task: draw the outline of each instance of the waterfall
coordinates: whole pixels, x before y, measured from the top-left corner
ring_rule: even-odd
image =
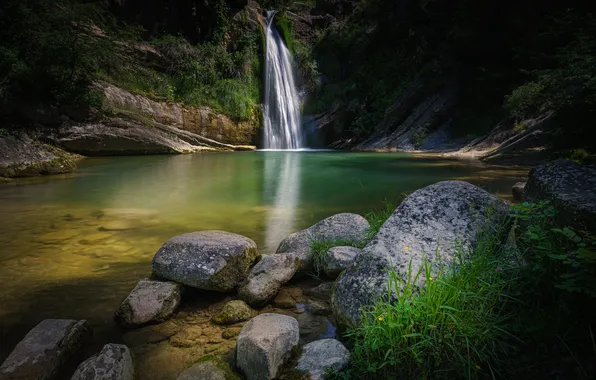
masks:
[[[279,33],[273,25],[275,11],[268,11],[267,14],[265,31],[266,37],[265,89],[264,106],[264,149],[276,149],[293,150],[302,148],[302,142],[299,100],[293,75],[292,59],[289,51]]]

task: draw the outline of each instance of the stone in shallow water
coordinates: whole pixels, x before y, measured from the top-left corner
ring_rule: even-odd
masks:
[[[262,306],[275,296],[281,287],[293,277],[297,269],[297,264],[295,256],[291,254],[274,254],[264,256],[251,270],[246,281],[239,287],[239,297],[252,306]]]
[[[334,241],[365,242],[370,225],[367,220],[358,214],[344,213],[331,216],[304,230],[292,234],[281,242],[276,252],[281,253],[287,252],[292,253],[298,258],[301,269],[308,269],[312,264],[312,255],[310,251],[310,245],[312,240]]]
[[[134,380],[134,367],[130,351],[127,346],[116,344],[106,344],[99,354],[95,355],[81,363],[70,380]]]
[[[175,311],[180,304],[181,294],[181,289],[180,285],[170,282],[165,282],[145,279],[140,281],[124,301],[116,312],[115,316],[117,321],[125,326],[136,326],[145,324],[151,322],[161,322],[169,318]]]
[[[183,371],[178,377],[177,380],[241,380],[231,370],[227,364],[220,359],[211,356],[210,358],[200,362]]]
[[[159,250],[153,259],[153,273],[159,277],[177,282],[200,289],[227,292],[234,290],[245,278],[251,265],[257,256],[257,246],[252,240],[243,236],[222,231],[200,231],[177,236],[167,241]]]
[[[529,178],[524,190],[524,198],[533,201],[548,200],[555,206],[558,214],[566,225],[581,230],[596,231],[596,167],[588,165],[579,165],[572,161],[560,159],[533,168],[529,174]]]
[[[296,307],[297,303],[300,303],[304,302],[303,292],[301,288],[282,288],[275,297],[272,302],[273,305],[280,308],[292,308]]]
[[[523,200],[523,196],[525,185],[526,187],[526,182],[518,182],[512,186],[512,194],[513,198],[515,201],[519,201]]]
[[[237,341],[236,352],[236,365],[244,374],[248,380],[267,380],[275,378],[279,369],[290,355],[292,350],[299,343],[299,327],[297,319],[284,315],[267,313],[259,315],[247,323],[242,329]]]
[[[465,258],[476,245],[481,231],[486,228],[497,227],[504,218],[509,207],[506,202],[471,184],[461,181],[444,181],[420,189],[408,196],[383,225],[378,233],[357,257],[354,264],[344,271],[333,287],[331,299],[333,313],[338,323],[347,327],[356,326],[360,317],[360,308],[374,303],[381,296],[388,293],[388,270],[394,270],[403,280],[408,280],[411,265],[412,277],[417,274],[426,258],[430,264],[433,272],[437,271],[440,263],[447,266],[461,255]],[[418,285],[424,286],[426,279],[422,275],[418,279]]]
[[[338,371],[342,370],[348,363],[350,359],[350,353],[341,342],[335,339],[323,339],[307,344],[303,347],[302,353],[297,363],[296,370],[308,374],[310,380],[324,380],[324,374],[327,369]]]
[[[351,265],[352,265],[355,259],[362,251],[361,249],[349,246],[340,246],[331,248],[324,254],[323,261],[323,267],[325,274],[331,278],[337,278],[341,272]]]
[[[129,331],[122,335],[123,340],[128,346],[133,347],[150,343],[157,343],[168,339],[180,331],[182,326],[175,322],[170,320],[158,325],[150,325]]]
[[[255,311],[248,306],[244,301],[240,300],[232,300],[234,301],[227,302],[213,318],[213,322],[220,324],[232,324],[248,320],[255,315]]]
[[[14,380],[48,380],[54,377],[62,365],[72,357],[92,335],[92,330],[87,321],[66,320],[60,319],[48,319],[42,321],[30,331],[23,340],[19,342],[13,351],[0,367],[0,378]]]

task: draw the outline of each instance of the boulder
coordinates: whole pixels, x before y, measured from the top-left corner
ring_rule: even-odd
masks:
[[[185,370],[177,377],[177,380],[240,380],[238,376],[234,374],[228,365],[220,359],[215,357],[209,356],[207,358]]]
[[[299,261],[301,269],[306,269],[310,267],[312,263],[312,255],[310,249],[311,242],[315,240],[340,242],[365,242],[370,225],[367,220],[363,217],[357,214],[347,213],[342,213],[331,216],[304,230],[292,234],[283,240],[280,244],[276,252],[278,253],[289,252],[295,254]]]
[[[310,380],[324,380],[326,370],[331,370],[340,371],[347,365],[350,359],[350,353],[341,342],[335,339],[322,339],[305,345],[299,358],[297,363],[296,370],[308,374]]]
[[[181,289],[180,285],[175,283],[150,280],[146,279],[140,281],[120,306],[115,315],[116,320],[124,326],[137,326],[152,322],[162,322],[169,318],[175,311],[180,304],[181,294]]]
[[[200,231],[177,236],[167,241],[159,250],[153,259],[153,273],[159,277],[177,282],[200,289],[227,292],[234,290],[245,278],[251,265],[257,256],[257,247],[255,242],[243,236],[223,231]]]
[[[214,323],[221,324],[232,324],[248,320],[255,315],[255,311],[248,306],[244,301],[240,300],[232,300],[234,301],[227,302],[221,309],[212,319]]]
[[[77,156],[66,152],[58,148],[40,142],[32,138],[27,134],[22,132],[4,136],[0,134],[0,177],[29,177],[33,176],[66,173],[75,171],[77,168],[75,161]]]
[[[337,278],[341,272],[351,265],[362,250],[361,249],[349,246],[340,246],[331,248],[324,254],[323,261],[323,269],[326,275],[332,278]]]
[[[267,380],[275,378],[279,369],[290,356],[292,349],[299,343],[299,325],[296,319],[285,315],[266,313],[258,316],[249,321],[242,329],[237,341],[236,352],[236,365],[244,374],[248,380]]]
[[[408,196],[383,225],[379,232],[356,259],[354,264],[343,272],[334,285],[331,298],[333,312],[338,324],[349,327],[357,325],[360,315],[360,308],[371,304],[388,292],[388,271],[394,270],[399,278],[407,282],[410,274],[414,278],[427,259],[433,273],[437,273],[441,264],[447,266],[461,256],[465,258],[476,245],[481,231],[490,226],[495,227],[504,219],[508,209],[507,203],[482,189],[463,181],[444,181],[420,189]],[[419,276],[417,286],[423,286],[426,280],[425,276]]]
[[[297,269],[297,264],[295,256],[291,254],[274,254],[263,256],[260,262],[255,265],[250,272],[246,280],[239,288],[239,297],[252,306],[262,306],[275,296],[283,285],[293,277]]]
[[[70,380],[134,380],[134,366],[130,351],[127,346],[118,344],[106,344],[99,354],[95,355],[81,363]]]
[[[525,185],[526,187],[526,182],[518,182],[512,186],[512,195],[514,200],[517,201],[521,201],[523,200],[523,196]]]
[[[581,230],[596,232],[596,167],[587,165],[579,165],[572,161],[560,159],[533,168],[529,174],[529,178],[524,191],[524,195],[527,200],[533,201],[548,200],[553,204],[563,224]]]
[[[80,321],[57,319],[46,319],[35,326],[15,348],[0,367],[0,378],[15,380],[48,380],[54,378],[61,366],[73,356],[92,335],[92,329],[85,319]]]

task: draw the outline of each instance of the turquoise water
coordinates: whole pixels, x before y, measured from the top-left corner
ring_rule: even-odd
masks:
[[[364,213],[382,206],[385,200],[399,201],[405,193],[444,179],[464,179],[502,196],[508,197],[512,185],[526,176],[528,169],[485,165],[478,162],[398,154],[315,152],[244,152],[230,153],[85,159],[80,162],[78,174],[14,181],[0,185],[0,276],[2,280],[0,302],[0,359],[4,358],[27,330],[44,318],[87,318],[107,339],[115,333],[111,315],[138,280],[149,275],[153,255],[165,241],[174,235],[204,229],[218,229],[242,234],[256,241],[262,252],[273,252],[284,237],[337,212]]]

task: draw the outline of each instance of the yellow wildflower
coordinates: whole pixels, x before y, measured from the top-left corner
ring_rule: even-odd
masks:
[[[433,281],[435,279],[433,277],[429,277],[429,281]]]
[[[482,368],[478,365],[476,365],[476,370],[480,370]]]
[[[380,321],[381,321],[385,320],[381,317],[378,317],[379,322]]]
[[[405,246],[404,250],[407,251],[409,250],[409,246]]]

